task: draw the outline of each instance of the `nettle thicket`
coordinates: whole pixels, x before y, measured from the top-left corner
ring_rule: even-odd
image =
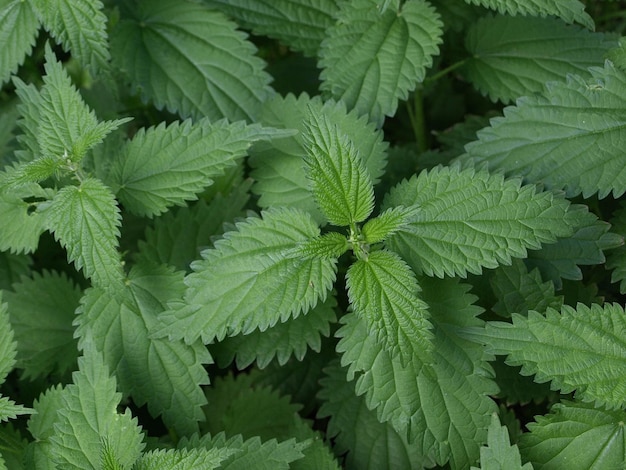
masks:
[[[0,216],[0,468],[155,469],[364,469],[444,467],[454,469],[617,469],[626,467],[626,315],[619,299],[626,290],[626,210],[621,199],[626,189],[626,49],[617,34],[626,24],[618,2],[580,2],[576,0],[148,0],[0,0]]]

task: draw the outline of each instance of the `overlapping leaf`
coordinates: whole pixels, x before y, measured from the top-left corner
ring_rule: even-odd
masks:
[[[587,68],[593,66],[601,66],[603,57],[611,47],[616,46],[616,41],[600,33],[594,33],[580,27],[568,25],[555,18],[497,16],[484,18],[472,25],[466,38],[466,48],[472,56],[465,66],[466,77],[482,92],[494,100],[510,102],[519,97],[529,95],[543,91],[545,82],[559,80],[564,81],[568,74],[588,75]]]
[[[139,405],[147,404],[152,415],[162,415],[164,421],[182,435],[187,435],[197,431],[197,422],[203,418],[201,407],[207,402],[199,385],[208,383],[208,376],[202,365],[212,360],[203,345],[197,342],[188,345],[178,341],[151,338],[149,332],[156,322],[167,301],[182,296],[184,289],[182,273],[155,266],[137,265],[131,270],[126,287],[116,293],[95,287],[87,291],[79,311],[77,335],[83,340],[91,334],[98,349],[102,351],[104,359],[118,379],[122,392],[131,395]]]
[[[39,22],[35,13],[30,3],[19,0],[2,0],[0,3],[0,43],[4,44],[0,51],[0,85],[4,84],[23,62],[27,54],[31,51],[36,39],[39,26]]]
[[[187,291],[183,302],[172,302],[170,310],[161,316],[161,323],[155,330],[155,335],[191,341],[201,337],[205,343],[223,339],[226,335],[247,334],[257,329],[263,331],[277,323],[307,312],[327,296],[335,279],[336,259],[304,259],[291,255],[300,243],[318,235],[319,229],[309,214],[293,209],[274,209],[263,212],[263,219],[252,217],[237,225],[237,231],[227,232],[222,239],[216,242],[215,247],[202,253],[204,259],[192,264],[193,273],[186,277]]]
[[[393,188],[385,200],[385,207],[404,206],[419,206],[411,222],[400,229],[387,240],[387,247],[401,254],[416,272],[441,277],[481,272],[482,267],[494,268],[499,264],[509,264],[512,257],[525,257],[528,248],[539,249],[542,243],[551,243],[572,233],[571,222],[567,216],[569,202],[548,192],[537,192],[534,186],[521,186],[518,180],[506,180],[500,175],[491,175],[485,171],[470,169],[461,170],[458,166],[436,168],[428,172],[425,171]]]
[[[594,23],[592,19],[585,11],[585,5],[577,0],[464,0],[468,3],[478,5],[512,15],[523,15],[540,16],[544,17],[548,15],[558,16],[567,23],[572,23],[576,22],[583,25],[589,29],[594,30]]]
[[[315,56],[321,42],[325,36],[325,30],[334,24],[334,15],[339,9],[340,0],[234,0],[204,0],[210,5],[214,5],[233,18],[243,27],[250,30],[257,35],[266,36],[277,39],[295,51],[300,51],[309,56]]]
[[[97,286],[107,288],[119,288],[123,278],[121,258],[117,250],[120,221],[119,209],[111,191],[97,179],[86,179],[77,186],[66,186],[59,191],[42,213],[47,227],[67,250],[68,260],[72,262]]]
[[[139,92],[143,100],[152,100],[157,107],[176,112],[183,118],[191,117],[198,118],[205,116],[212,120],[224,118],[234,121],[244,119],[251,120],[257,115],[260,105],[271,93],[269,86],[270,76],[262,70],[264,62],[255,55],[256,50],[243,33],[236,31],[236,25],[219,12],[213,11],[198,2],[180,2],[176,0],[155,0],[141,3],[132,11],[126,5],[121,19],[111,36],[111,45],[114,64],[127,74],[133,87]]]
[[[501,425],[497,415],[493,413],[491,423],[488,430],[487,446],[480,448],[480,469],[489,470],[532,470],[533,466],[529,463],[522,465],[520,454],[516,445],[511,445],[507,428]],[[480,470],[476,467],[471,467],[471,470]]]
[[[487,325],[484,333],[478,333],[476,338],[487,344],[488,351],[495,354],[508,356],[507,364],[521,366],[523,375],[535,374],[536,382],[552,381],[552,387],[564,393],[576,391],[576,396],[587,402],[592,402],[612,408],[622,408],[626,403],[626,341],[626,317],[623,307],[617,304],[594,305],[590,307],[579,303],[576,308],[565,305],[560,312],[549,308],[545,315],[530,311],[528,317],[513,314],[513,323],[492,322]]]
[[[228,448],[216,448],[214,449],[173,449],[167,450],[161,449],[144,453],[133,467],[133,470],[181,470],[186,469],[205,470],[209,470],[221,468],[221,463],[229,456],[237,452],[236,450]]]
[[[275,132],[257,125],[248,126],[243,122],[230,124],[223,120],[213,123],[204,118],[194,123],[188,120],[181,123],[176,122],[167,126],[163,124],[146,130],[142,129],[128,142],[115,160],[110,175],[110,182],[124,206],[135,214],[149,216],[158,215],[174,204],[183,205],[185,201],[196,199],[197,194],[212,184],[215,178],[223,174],[226,168],[235,165],[237,159],[243,157],[254,141],[271,137]]]
[[[626,168],[623,164],[623,150],[620,141],[626,123],[626,73],[607,62],[604,67],[591,69],[592,79],[587,80],[577,75],[570,75],[566,83],[556,82],[549,84],[544,95],[520,99],[515,107],[506,108],[502,118],[493,119],[490,127],[479,132],[477,141],[469,144],[466,148],[469,157],[488,164],[491,169],[501,169],[509,175],[520,175],[532,182],[541,182],[550,188],[565,189],[568,196],[574,196],[582,193],[583,197],[589,197],[597,193],[601,199],[611,193],[615,198],[626,192]]]
[[[358,0],[343,3],[335,24],[327,30],[319,52],[322,84],[321,89],[336,99],[345,101],[350,109],[354,108],[361,114],[368,114],[372,122],[382,123],[385,117],[395,114],[398,100],[405,100],[412,89],[425,78],[426,69],[431,66],[433,56],[439,53],[438,45],[441,41],[442,25],[437,14],[430,4],[422,0],[409,0],[400,7],[400,0],[392,0],[385,9],[379,8],[379,2],[372,0]]]
[[[24,185],[17,187],[0,190],[0,217],[6,221],[12,221],[12,223],[5,223],[0,225],[0,250],[16,253],[29,253],[35,251],[38,245],[40,236],[45,231],[45,224],[42,215],[31,210],[32,206],[23,199],[36,196],[43,198],[52,194],[35,185]]]

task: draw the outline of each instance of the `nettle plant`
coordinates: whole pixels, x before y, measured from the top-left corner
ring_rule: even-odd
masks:
[[[626,319],[620,296],[626,291],[626,209],[621,199],[625,191],[626,51],[617,34],[626,24],[617,2],[592,2],[588,7],[576,0],[212,0],[196,1],[0,0],[0,159],[0,295],[0,468],[157,469],[326,469],[349,468],[617,469],[626,467]]]

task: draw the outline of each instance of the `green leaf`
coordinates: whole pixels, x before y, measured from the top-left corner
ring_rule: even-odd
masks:
[[[465,277],[467,272],[480,274],[482,267],[494,268],[501,264],[510,264],[512,257],[526,258],[528,248],[537,249],[544,243],[553,243],[557,237],[569,236],[572,232],[571,223],[567,216],[568,201],[547,192],[537,192],[533,185],[521,186],[519,180],[506,180],[499,174],[491,175],[485,171],[470,169],[461,170],[458,166],[436,168],[430,171],[425,171],[393,188],[385,199],[385,207],[419,205],[419,210],[409,223],[392,235],[387,241],[387,246],[401,255],[416,272],[441,277],[459,275]]]
[[[311,188],[319,208],[330,223],[339,226],[351,226],[366,219],[372,213],[374,202],[373,185],[366,168],[355,146],[346,134],[324,114],[318,114],[310,107],[310,120],[306,122],[303,140],[307,153],[304,159],[306,173],[311,183]]]
[[[70,52],[83,66],[89,67],[94,74],[102,70],[107,70],[110,54],[108,48],[107,19],[103,11],[103,4],[98,0],[33,0],[32,2],[42,23],[51,36],[61,43],[66,51]]]
[[[623,338],[626,330],[626,318],[623,307],[617,304],[594,305],[590,307],[579,303],[576,308],[564,305],[559,312],[553,309],[547,309],[545,316],[531,310],[527,317],[516,314],[512,315],[513,323],[493,322],[488,323],[484,333],[478,333],[475,338],[486,344],[488,353],[508,356],[506,363],[515,366],[522,366],[522,375],[534,375],[538,383],[552,381],[552,388],[567,394],[576,390],[576,396],[586,402],[591,402],[611,408],[622,408],[626,402],[625,396],[626,384],[626,343]]]
[[[347,112],[343,102],[330,100],[322,103],[320,96],[310,98],[305,93],[296,98],[291,94],[284,97],[275,97],[264,104],[260,118],[263,125],[284,129],[298,129],[298,133],[292,137],[273,141],[269,144],[255,145],[251,150],[250,164],[254,169],[251,176],[257,181],[252,190],[260,196],[259,201],[260,207],[283,206],[296,207],[312,214],[317,221],[326,222],[310,192],[310,182],[307,178],[303,162],[307,152],[303,139],[305,124],[310,118],[311,111],[317,115],[323,114],[339,128],[340,133],[347,135],[356,148],[369,173],[372,183],[376,184],[383,174],[386,161],[387,143],[383,141],[383,133],[367,121],[367,117],[359,114],[355,111]]]
[[[554,82],[547,85],[545,95],[521,98],[515,107],[506,108],[502,118],[493,119],[490,127],[478,132],[478,140],[466,146],[468,156],[477,161],[487,163],[490,169],[502,169],[507,175],[524,176],[529,182],[540,182],[549,188],[564,189],[569,198],[581,194],[587,198],[597,193],[600,198],[605,198],[611,191],[616,199],[626,191],[626,169],[622,163],[622,147],[619,143],[626,121],[626,74],[607,62],[603,68],[590,69],[593,78],[588,80],[576,75],[570,75],[566,83]]]
[[[488,444],[480,449],[480,469],[485,470],[532,470],[533,466],[529,463],[522,465],[520,454],[516,445],[511,445],[507,428],[501,425],[497,415],[494,412],[488,431]],[[471,470],[480,470],[476,467],[471,467]]]
[[[31,257],[23,254],[19,255],[14,254],[4,251],[0,251],[0,289],[5,290],[9,290],[14,283],[19,281],[22,276],[27,276],[31,274],[31,269],[33,261]]]
[[[8,421],[10,419],[15,419],[19,415],[24,414],[28,414],[33,413],[34,410],[24,407],[23,405],[17,404],[12,400],[7,397],[0,396],[0,423],[4,421]]]
[[[606,267],[613,270],[611,276],[611,282],[620,282],[620,293],[626,293],[626,248],[623,244],[624,238],[622,238],[622,245],[616,249],[612,251],[607,260]],[[620,209],[616,212],[611,220],[610,220],[613,232],[621,237],[626,237],[626,207],[622,204]]]
[[[235,165],[236,161],[245,155],[253,141],[270,138],[275,132],[257,125],[248,126],[243,122],[230,124],[223,120],[212,124],[206,118],[193,123],[189,120],[180,123],[175,122],[167,126],[163,123],[156,127],[140,130],[124,147],[114,161],[109,178],[109,182],[126,208],[137,215],[148,216],[158,215],[174,204],[183,205],[187,201],[197,199],[197,194],[213,183],[216,177],[223,175],[226,169]]]
[[[143,454],[132,469],[137,470],[183,470],[187,469],[202,470],[209,470],[221,468],[221,463],[229,456],[237,452],[228,448],[215,448],[210,450],[204,449],[186,449],[154,450]]]
[[[10,323],[9,315],[6,303],[2,303],[2,293],[0,290],[0,384],[4,383],[8,374],[13,368],[16,362],[17,344],[14,339],[14,333]]]
[[[326,298],[335,279],[336,271],[336,260],[303,259],[292,256],[294,249],[302,242],[319,235],[319,229],[308,214],[292,209],[274,209],[262,213],[263,218],[251,217],[237,225],[237,231],[227,232],[222,239],[216,242],[215,247],[202,253],[204,259],[192,264],[193,273],[186,277],[187,291],[183,302],[171,302],[171,309],[161,316],[161,324],[153,331],[158,337],[168,336],[172,339],[184,338],[188,342],[201,337],[205,344],[240,333],[247,334],[257,329],[263,331],[277,323],[305,313]]]
[[[362,232],[365,242],[371,245],[383,241],[409,223],[414,214],[418,211],[418,207],[409,207],[407,208],[400,206],[388,209],[378,216],[366,222],[362,228]]]
[[[23,62],[25,58],[31,51],[35,43],[39,27],[39,22],[32,8],[30,3],[19,0],[2,0],[0,3],[0,35],[3,39],[3,46],[0,52],[0,85],[4,84]]]
[[[6,465],[5,469],[14,470],[20,470],[28,468],[26,462],[25,455],[28,444],[28,441],[22,437],[22,435],[18,429],[13,427],[10,422],[0,425],[0,447],[2,451],[0,454],[0,469],[3,463]]]
[[[429,320],[428,307],[419,297],[420,288],[412,271],[397,254],[387,251],[376,251],[369,254],[366,259],[360,259],[350,266],[346,275],[346,283],[350,303],[358,317],[365,322],[369,334],[394,358],[398,357],[402,365],[407,365],[409,361],[416,361],[425,364],[431,362],[432,344],[433,337]]]
[[[324,302],[319,303],[304,315],[299,316],[286,322],[278,323],[263,332],[256,330],[246,335],[241,334],[234,336],[228,337],[216,344],[211,346],[210,350],[220,367],[225,368],[236,358],[237,369],[243,370],[256,361],[258,368],[265,368],[275,357],[280,365],[284,365],[293,355],[299,362],[303,360],[309,349],[319,353],[321,346],[321,336],[329,337],[330,333],[330,325],[336,322],[335,308],[337,304],[334,296],[328,296]]]
[[[183,274],[163,267],[148,265],[136,265],[131,269],[125,288],[114,292],[100,288],[92,288],[87,291],[78,312],[77,331],[81,344],[91,335],[98,349],[102,351],[105,361],[115,373],[122,391],[126,394],[130,394],[139,406],[147,403],[148,409],[153,416],[162,415],[164,421],[181,435],[189,435],[198,430],[197,422],[203,418],[201,407],[207,403],[200,387],[208,382],[208,376],[202,364],[211,363],[211,358],[202,344],[198,342],[188,345],[182,342],[150,338],[149,331],[157,322],[168,301],[181,296],[184,291]]]
[[[236,30],[236,25],[219,12],[212,11],[202,4],[195,2],[180,2],[176,0],[155,0],[138,4],[132,11],[130,6],[124,6],[122,18],[111,34],[111,45],[114,65],[127,74],[134,89],[139,92],[144,101],[152,100],[158,108],[165,108],[185,118],[199,118],[205,116],[212,120],[226,118],[232,122],[243,119],[252,120],[257,115],[261,104],[273,92],[269,86],[270,76],[263,70],[264,62],[255,55],[256,49],[243,33]]]
[[[144,445],[141,429],[128,410],[123,414],[118,414],[117,409],[122,395],[116,392],[116,381],[111,376],[101,356],[90,341],[83,341],[84,355],[78,359],[79,370],[73,374],[73,383],[67,386],[61,397],[62,406],[57,412],[57,418],[54,426],[55,434],[50,437],[51,449],[59,469],[100,469],[101,453],[106,439],[123,467],[132,465],[139,456]]]
[[[610,411],[593,407],[587,404],[565,402],[553,405],[550,415],[536,417],[537,422],[528,424],[529,432],[522,435],[519,442],[520,450],[524,459],[532,462],[535,468],[546,470],[557,470],[569,467],[594,470],[623,468],[626,464],[625,441],[623,429],[626,415],[622,410]]]
[[[343,234],[336,232],[329,232],[315,238],[303,242],[294,250],[294,255],[306,257],[328,259],[338,258],[350,249],[348,238]]]
[[[321,42],[324,38],[326,29],[335,23],[334,16],[339,9],[340,0],[268,0],[204,0],[207,4],[216,7],[236,20],[239,25],[259,36],[267,36],[278,40],[294,51],[303,52],[305,56],[315,57]]]
[[[118,288],[123,278],[121,258],[117,250],[120,222],[120,213],[114,197],[109,188],[96,179],[86,179],[77,186],[67,186],[61,189],[42,212],[48,229],[67,250],[68,260],[74,263],[97,286],[107,288]]]
[[[392,116],[396,111],[398,100],[406,100],[409,94],[425,77],[426,69],[432,65],[433,56],[439,53],[438,45],[441,41],[442,25],[438,15],[429,3],[421,0],[408,0],[401,6],[399,0],[394,0],[385,11],[381,11],[377,0],[359,0],[342,3],[335,25],[327,30],[319,52],[322,84],[321,89],[335,99],[345,101],[349,108],[358,110],[358,114],[368,114],[371,121],[381,124],[386,116]]]
[[[33,406],[36,412],[28,419],[28,430],[36,441],[45,441],[55,434],[54,424],[57,418],[57,410],[64,406],[63,397],[65,394],[63,387],[59,384],[50,388],[43,393],[34,401]]]
[[[594,24],[593,20],[585,11],[585,5],[577,0],[464,0],[468,3],[478,5],[495,10],[503,14],[539,16],[544,17],[548,15],[558,16],[567,23],[572,23],[576,22],[583,25],[589,29],[594,30]]]
[[[0,190],[0,219],[13,222],[0,224],[0,250],[16,253],[27,253],[34,252],[37,248],[40,236],[45,230],[44,218],[37,212],[32,210],[32,205],[24,200],[28,198],[45,196],[49,194],[36,185],[22,185],[14,188]]]
[[[511,102],[519,97],[542,92],[547,81],[564,81],[568,74],[589,75],[587,69],[593,66],[602,66],[604,54],[617,43],[613,38],[600,33],[595,33],[577,26],[567,25],[558,19],[550,18],[498,16],[494,17],[489,16],[481,19],[469,29],[465,44],[472,57],[466,64],[464,70],[466,77],[483,93],[495,101]]]
[[[44,271],[43,274],[33,273],[33,278],[23,278],[21,282],[13,285],[13,291],[5,292],[5,299],[9,306],[10,318],[17,342],[17,366],[24,369],[24,378],[34,378],[58,372],[63,373],[74,368],[77,356],[77,341],[73,338],[74,330],[72,325],[75,310],[79,304],[82,293],[81,289],[64,274]]]

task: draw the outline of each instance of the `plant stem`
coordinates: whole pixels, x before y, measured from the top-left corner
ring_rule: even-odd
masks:
[[[423,89],[418,86],[413,95],[413,103],[407,102],[407,110],[416,141],[418,152],[421,153],[428,149],[427,137],[426,133],[425,124],[423,104]]]
[[[425,78],[424,83],[434,82],[451,72],[463,66],[467,62],[468,58],[460,60],[430,76]]]

